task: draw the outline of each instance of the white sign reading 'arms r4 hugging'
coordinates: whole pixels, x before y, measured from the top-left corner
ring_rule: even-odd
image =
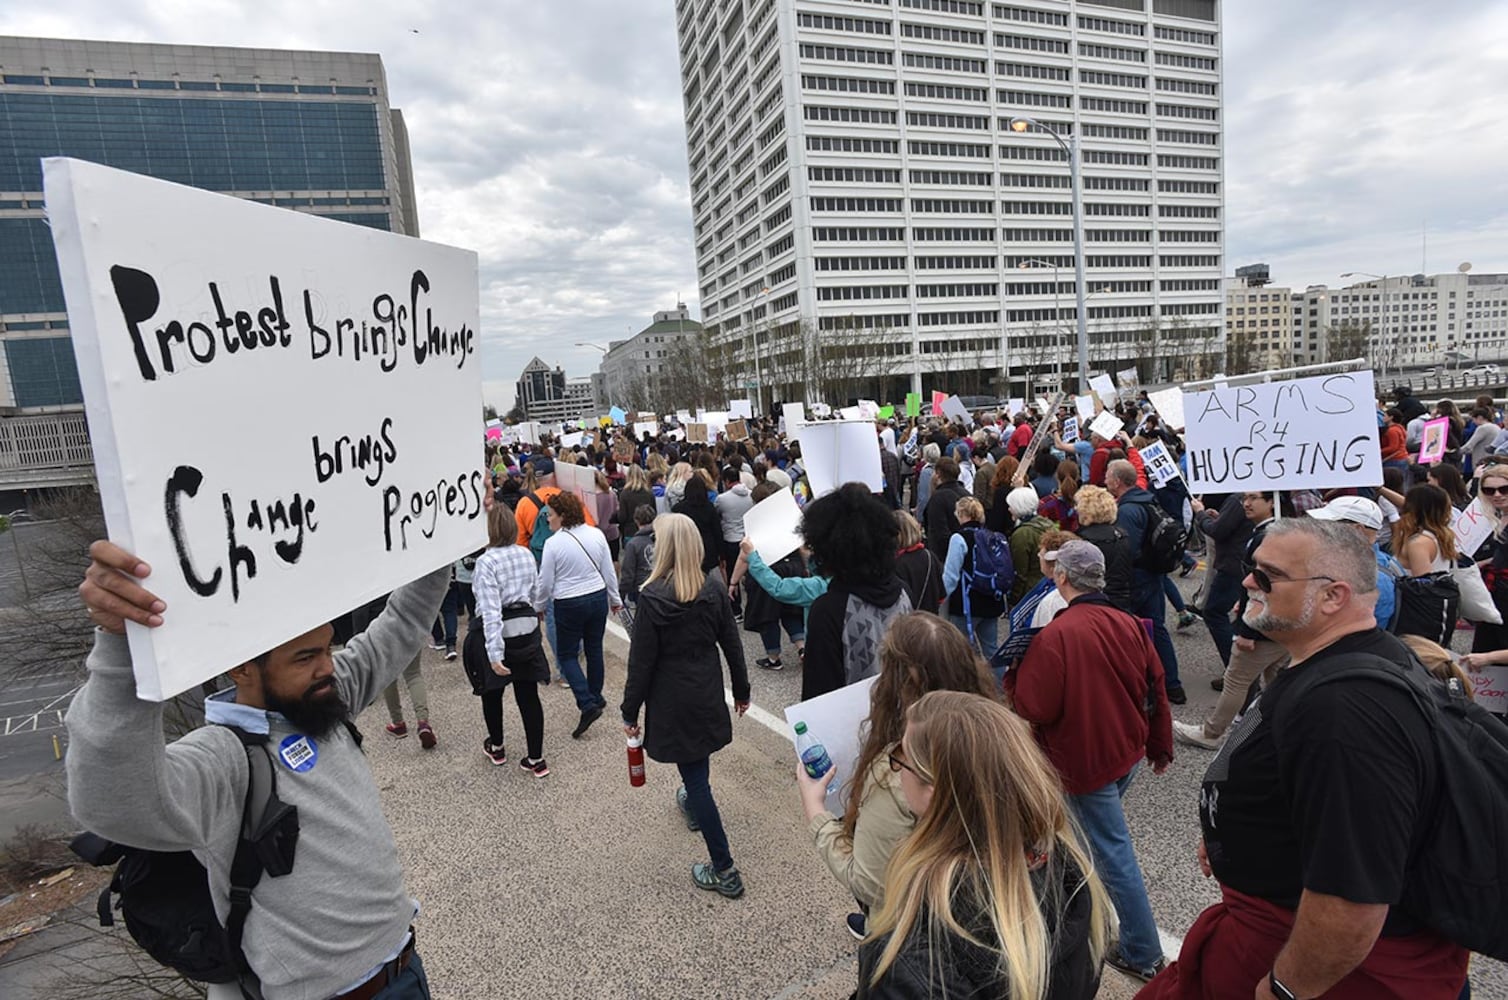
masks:
[[[1225,387],[1183,395],[1189,486],[1192,491],[1222,493],[1256,490],[1321,489],[1381,485],[1382,476],[1372,371],[1358,371],[1277,382]]]
[[[45,192],[95,453],[98,479],[110,537],[153,566],[145,585],[168,605],[161,628],[127,626],[139,697],[168,698],[480,547],[486,538],[476,416],[480,407],[477,258],[473,253],[155,180],[75,160],[49,159],[44,164]]]

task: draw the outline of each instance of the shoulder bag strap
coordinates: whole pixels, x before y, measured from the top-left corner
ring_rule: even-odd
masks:
[[[607,587],[607,583],[604,575],[595,560],[576,536],[569,531],[569,529],[566,529],[562,532],[573,539],[592,565],[595,571],[597,571],[604,585],[605,590]]]

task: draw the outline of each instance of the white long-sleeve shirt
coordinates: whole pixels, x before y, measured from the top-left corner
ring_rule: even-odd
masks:
[[[584,596],[606,589],[611,606],[620,604],[619,587],[608,544],[602,532],[595,527],[584,524],[556,531],[545,543],[534,600],[535,607],[543,612],[550,601]]]

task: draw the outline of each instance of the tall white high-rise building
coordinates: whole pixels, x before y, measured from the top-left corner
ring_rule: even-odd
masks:
[[[1139,361],[1144,381],[1193,374],[1223,347],[1223,158],[1219,0],[1015,0],[1010,4],[959,0],[678,0],[677,12],[702,316],[712,342],[726,346],[742,372],[771,384],[775,397],[876,394],[880,399],[926,388],[1017,394],[1076,369],[1073,225],[1068,157],[1053,137],[1035,128],[1021,135],[1007,127],[1014,116],[1029,115],[1065,137],[1077,129],[1081,144],[1090,368],[1114,371]]]

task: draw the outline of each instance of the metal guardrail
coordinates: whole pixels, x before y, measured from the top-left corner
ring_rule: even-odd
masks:
[[[81,412],[6,417],[0,418],[0,487],[36,487],[88,483],[94,478],[93,457],[85,415]]]

